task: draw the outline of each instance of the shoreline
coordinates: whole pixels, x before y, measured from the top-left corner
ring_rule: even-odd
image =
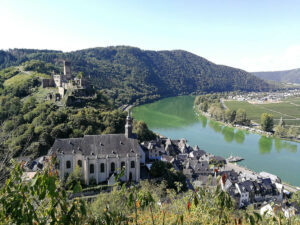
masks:
[[[227,167],[231,168],[232,169],[237,172],[241,172],[252,175],[256,175],[259,176],[259,173],[256,172],[244,166],[242,166],[236,163],[233,163],[227,162]],[[291,185],[284,182],[281,182],[281,183],[284,187],[284,189],[288,191],[293,193],[300,190],[300,187]]]
[[[299,143],[300,143],[300,140],[292,139],[290,139],[278,137],[273,134],[269,134],[266,132],[261,130],[259,131],[254,131],[253,128],[246,126],[238,125],[240,126],[233,126],[232,124],[226,123],[225,122],[216,120],[209,115],[209,114],[202,111],[198,109],[196,109],[195,104],[193,107],[197,116],[201,115],[207,118],[208,119],[221,124],[224,126],[228,127],[245,131],[255,134],[267,137],[276,138],[281,140],[294,142]],[[197,114],[198,112],[199,114],[199,115]]]

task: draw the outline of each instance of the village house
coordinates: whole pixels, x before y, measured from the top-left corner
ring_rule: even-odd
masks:
[[[281,213],[287,218],[289,218],[296,215],[299,215],[300,211],[300,207],[296,204],[294,203],[290,203],[286,201],[284,202],[279,201],[275,201],[273,202],[267,203],[263,205],[260,209],[260,214],[263,215],[268,215],[273,216],[278,214]]]
[[[124,176],[120,178],[123,181],[132,181],[139,182],[140,178],[140,164],[145,164],[145,154],[138,142],[135,135],[132,132],[132,119],[128,114],[126,121],[125,134],[114,134],[92,135],[86,135],[81,138],[56,139],[52,147],[49,152],[50,155],[55,154],[58,160],[58,168],[61,179],[62,179],[72,173],[76,166],[80,167],[82,172],[82,179],[86,185],[93,183],[100,183],[105,182],[120,171],[122,167],[125,171]]]
[[[152,141],[145,141],[141,143],[141,144],[144,150],[145,148],[146,157],[147,159],[152,160],[160,160],[162,156],[162,155],[166,154],[166,153],[165,149],[163,145],[160,141],[156,141],[154,140]]]

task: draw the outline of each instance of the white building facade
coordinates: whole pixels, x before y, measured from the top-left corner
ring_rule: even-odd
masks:
[[[130,181],[139,182],[140,178],[140,165],[145,163],[145,155],[134,134],[132,134],[132,119],[128,116],[124,134],[85,135],[83,138],[56,139],[49,153],[50,154],[55,154],[58,161],[58,168],[61,179],[62,179],[72,173],[77,166],[81,169],[83,182],[88,185],[92,183],[97,184],[105,182],[113,175],[120,173],[121,169],[124,169],[124,176],[120,178],[123,181]]]

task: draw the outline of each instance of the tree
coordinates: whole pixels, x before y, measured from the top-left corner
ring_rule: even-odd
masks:
[[[68,177],[66,181],[66,185],[67,189],[73,189],[76,185],[83,184],[82,177],[82,171],[81,167],[78,166],[80,165],[76,165],[75,168]]]
[[[274,134],[279,137],[286,137],[287,135],[288,130],[286,128],[279,125],[277,125],[274,129],[275,134],[274,132]]]
[[[267,132],[271,132],[273,131],[274,121],[273,116],[272,114],[264,113],[261,116],[261,126],[262,130],[266,131]]]
[[[76,77],[77,78],[82,79],[84,77],[84,73],[83,72],[79,72]]]
[[[177,187],[176,183],[181,183],[182,185],[182,189],[184,192],[187,188],[186,182],[186,178],[184,174],[182,172],[176,171],[173,167],[171,163],[167,163],[162,161],[155,161],[152,165],[150,171],[150,175],[155,178],[163,178],[167,183],[167,187],[169,188],[176,189]]]
[[[208,108],[208,102],[206,101],[202,103],[201,102],[200,108],[203,112],[207,112]]]
[[[298,134],[299,136],[300,130],[300,129],[294,126],[290,126],[290,127],[287,132],[287,136],[290,138],[293,138],[297,136]]]
[[[296,191],[298,192],[293,193],[292,198],[291,197],[290,202],[295,202],[299,208],[300,206],[300,191]]]
[[[247,117],[246,111],[243,109],[238,109],[236,113],[235,122],[236,123],[238,124],[247,126],[250,125],[250,121]]]
[[[225,120],[226,122],[230,123],[234,122],[236,115],[236,111],[234,110],[226,109],[225,112],[225,116],[224,114]]]
[[[138,139],[140,142],[154,140],[156,139],[156,135],[150,130],[148,129],[147,124],[143,121],[138,121],[134,120],[133,127],[133,132],[137,134],[138,138]]]

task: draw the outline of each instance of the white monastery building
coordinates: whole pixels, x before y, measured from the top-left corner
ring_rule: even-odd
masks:
[[[132,181],[139,182],[140,178],[140,165],[145,163],[145,154],[138,142],[136,135],[132,133],[132,118],[128,114],[126,121],[125,134],[114,134],[92,135],[86,135],[81,138],[56,139],[52,147],[49,152],[49,155],[56,154],[59,163],[58,168],[61,179],[70,174],[74,170],[77,164],[82,170],[82,178],[87,186],[92,182],[97,184],[100,183],[105,182],[116,173],[120,172],[123,167],[125,170],[124,176],[120,178],[123,181]]]

